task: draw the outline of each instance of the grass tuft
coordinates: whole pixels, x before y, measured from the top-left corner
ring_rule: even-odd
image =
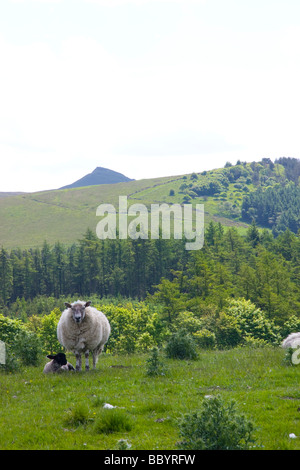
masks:
[[[108,434],[120,432],[128,432],[132,430],[133,426],[131,417],[127,415],[125,411],[117,409],[104,409],[101,413],[96,419],[94,429],[96,433],[104,434]]]
[[[65,424],[68,425],[77,427],[78,426],[87,424],[91,418],[90,417],[90,412],[88,406],[84,404],[77,404],[72,408],[66,411],[66,416],[64,420]]]

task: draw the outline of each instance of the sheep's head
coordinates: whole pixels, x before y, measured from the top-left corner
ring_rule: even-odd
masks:
[[[48,355],[47,358],[51,359],[58,363],[58,364],[62,366],[62,365],[66,365],[67,363],[66,355],[63,353],[59,353],[55,355]]]
[[[76,323],[81,323],[83,320],[85,316],[85,308],[89,306],[91,303],[91,301],[85,302],[77,301],[72,304],[68,303],[65,303],[65,306],[71,309],[73,318]]]

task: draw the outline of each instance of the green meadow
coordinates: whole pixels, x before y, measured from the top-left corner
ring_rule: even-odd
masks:
[[[88,449],[109,450],[118,449],[120,439],[125,439],[132,450],[174,450],[179,440],[178,420],[182,415],[198,410],[202,402],[212,396],[220,396],[226,401],[234,400],[239,411],[253,422],[255,427],[252,449],[272,450],[276,449],[285,450],[300,449],[300,437],[292,438],[288,435],[300,436],[300,415],[299,368],[285,363],[285,352],[279,348],[239,348],[222,351],[201,351],[197,360],[182,360],[166,359],[162,354],[162,360],[166,366],[166,374],[150,378],[146,373],[146,361],[148,356],[144,354],[122,355],[102,354],[95,371],[70,372],[58,375],[43,375],[43,364],[39,367],[26,367],[14,374],[0,372],[0,449]],[[103,407],[106,402],[118,408],[107,409]]]

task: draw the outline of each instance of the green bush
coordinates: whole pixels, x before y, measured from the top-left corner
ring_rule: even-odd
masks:
[[[10,373],[18,371],[20,369],[21,365],[20,359],[18,358],[10,346],[6,344],[5,349],[5,364],[0,364],[0,370],[3,370]]]
[[[20,358],[22,364],[26,365],[30,365],[37,366],[40,362],[42,350],[40,341],[36,334],[32,332],[24,330],[21,330],[16,337],[15,342],[11,349],[15,352],[16,356]]]
[[[207,329],[204,328],[194,333],[193,336],[197,344],[200,348],[207,349],[213,349],[216,345],[216,334]]]
[[[191,335],[184,330],[179,330],[171,336],[166,346],[165,351],[168,358],[179,359],[196,359],[197,357],[196,344],[194,340]]]
[[[188,311],[184,311],[179,313],[176,319],[176,326],[177,330],[185,330],[189,333],[194,333],[201,329],[202,325],[202,323],[200,319],[195,316],[192,312]]]
[[[157,313],[152,311],[149,306],[142,302],[136,303],[127,302],[125,306],[110,304],[95,305],[106,315],[111,325],[111,333],[106,350],[111,351],[129,354],[138,351],[145,352],[163,341],[164,328],[160,319]]]
[[[279,329],[272,321],[268,319],[265,313],[261,309],[256,307],[250,300],[246,300],[243,298],[238,299],[231,299],[225,309],[226,315],[236,319],[238,327],[241,333],[242,338],[250,336],[258,340],[263,340],[272,344],[278,344],[280,340],[279,337]]]
[[[42,346],[43,353],[46,355],[49,354],[55,354],[64,350],[63,346],[58,342],[57,335],[57,325],[61,315],[60,309],[56,308],[50,312],[50,314],[42,316],[34,315],[29,318],[28,327],[31,331],[35,332],[40,339]]]
[[[237,346],[242,340],[242,336],[241,331],[239,327],[238,320],[233,316],[228,315],[225,313],[221,312],[218,318],[216,319],[214,331],[216,336],[217,346],[220,348],[229,348]]]
[[[4,317],[1,313],[0,316],[0,340],[1,340],[7,344],[10,345],[14,343],[16,336],[19,332],[24,330],[25,327],[23,322],[19,320],[6,317]]]
[[[150,376],[154,376],[165,375],[166,367],[162,362],[159,357],[159,352],[157,347],[154,347],[151,354],[147,360],[146,362],[147,366],[146,375]]]
[[[234,400],[227,404],[219,397],[212,397],[204,400],[200,410],[185,415],[179,422],[179,433],[182,440],[176,444],[178,448],[186,450],[244,450],[249,449],[252,438],[254,427],[251,421],[237,411]]]
[[[13,319],[0,315],[0,340],[4,342],[6,347],[6,363],[4,369],[11,371],[17,370],[21,364],[26,365],[38,365],[40,361],[40,356],[42,351],[41,347],[41,343],[36,333],[29,331],[24,323],[19,320]]]

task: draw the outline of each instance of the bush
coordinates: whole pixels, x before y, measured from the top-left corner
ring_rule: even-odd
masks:
[[[227,404],[219,397],[212,397],[214,398],[205,399],[203,403],[200,411],[187,414],[183,417],[179,423],[179,430],[180,436],[183,440],[177,443],[178,448],[186,450],[244,450],[249,449],[250,443],[253,442],[251,438],[254,427],[252,423],[245,416],[238,413],[234,400]]]
[[[64,350],[64,349],[58,341],[57,336],[57,325],[61,315],[61,311],[56,307],[51,313],[47,315],[41,316],[34,315],[29,318],[29,328],[37,334],[41,341],[43,352],[45,354],[55,354]]]
[[[239,327],[238,320],[234,317],[221,312],[215,323],[215,330],[214,330],[216,337],[218,347],[221,348],[236,347],[242,340],[242,336],[241,331]]]
[[[226,314],[236,320],[243,339],[250,336],[258,340],[263,340],[268,343],[275,344],[279,344],[279,329],[272,321],[268,319],[265,313],[261,309],[256,307],[250,300],[246,300],[243,298],[238,299],[231,299],[225,309]]]
[[[14,343],[16,336],[19,332],[24,330],[24,323],[23,323],[19,320],[6,317],[4,317],[1,313],[0,316],[0,340],[1,340],[7,344],[10,345]]]
[[[152,352],[151,356],[147,359],[146,363],[147,365],[146,375],[151,376],[165,375],[165,371],[166,369],[165,365],[160,361],[159,356],[159,352],[157,347],[152,348]]]
[[[181,359],[197,359],[196,344],[194,340],[191,335],[184,330],[179,330],[171,336],[166,346],[165,351],[168,358]]]
[[[157,313],[152,311],[150,307],[143,302],[135,303],[127,302],[124,307],[120,305],[115,305],[111,303],[107,304],[96,305],[97,308],[105,313],[111,325],[111,334],[107,344],[106,350],[117,352],[123,354],[129,354],[138,351],[144,352],[161,343],[163,336],[163,325]]]
[[[37,366],[40,361],[42,350],[40,341],[36,334],[32,332],[21,330],[16,337],[15,343],[13,344],[12,349],[16,356],[20,358],[22,364],[27,365]]]
[[[5,364],[0,364],[0,370],[5,370],[3,371],[11,373],[13,372],[17,372],[20,368],[21,364],[20,365],[20,360],[15,354],[12,350],[12,349],[9,345],[5,345]]]
[[[207,329],[203,328],[203,329],[193,334],[193,337],[197,343],[197,344],[200,348],[209,349],[213,349],[216,345],[216,334]]]
[[[4,369],[11,371],[17,370],[20,366],[20,364],[29,365],[38,365],[40,359],[41,349],[41,343],[36,333],[29,331],[26,327],[26,325],[19,320],[7,318],[0,314],[0,339],[5,343],[7,355]]]
[[[176,329],[179,330],[184,330],[192,334],[196,332],[201,329],[202,325],[202,323],[200,319],[195,316],[192,312],[188,311],[184,311],[179,313],[176,319]]]

